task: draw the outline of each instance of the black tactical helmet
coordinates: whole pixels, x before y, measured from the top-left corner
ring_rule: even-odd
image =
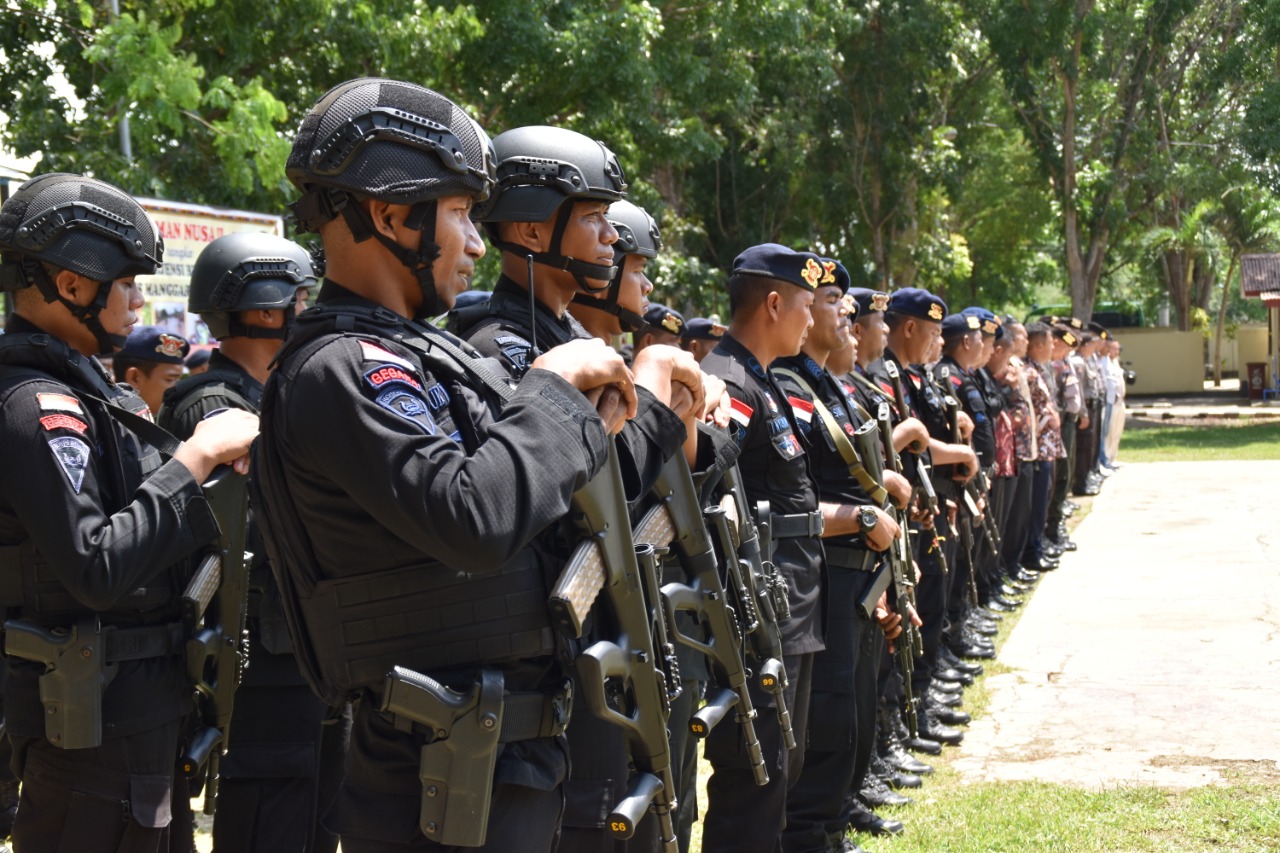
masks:
[[[479,201],[487,198],[494,182],[493,144],[480,126],[448,98],[416,84],[376,78],[360,78],[337,86],[322,97],[303,120],[286,165],[286,175],[305,194],[292,206],[300,232],[313,231],[342,214],[357,242],[374,237],[416,274],[424,294],[424,313],[441,313],[430,266],[440,252],[435,240],[435,200],[463,193]],[[422,231],[418,252],[407,250],[379,233],[356,200],[370,198],[414,208],[406,224]]]
[[[637,332],[645,326],[645,318],[618,305],[622,281],[621,272],[626,255],[633,254],[650,259],[656,258],[662,246],[660,233],[657,224],[645,210],[630,202],[623,200],[611,203],[606,217],[620,235],[614,245],[614,265],[620,271],[611,281],[607,294],[603,299],[583,294],[574,294],[572,302],[607,312],[618,318],[623,331]]]
[[[548,126],[528,126],[505,131],[493,140],[497,162],[497,186],[487,202],[477,206],[472,218],[487,225],[492,242],[500,249],[524,256],[532,256],[535,262],[570,271],[584,290],[602,290],[586,284],[586,278],[611,282],[617,267],[593,264],[564,256],[561,252],[561,240],[572,207],[564,202],[595,200],[611,203],[625,199],[627,186],[623,172],[614,154],[602,143],[574,131]],[[495,225],[504,222],[542,222],[559,212],[550,252],[532,253],[524,247],[502,241]]]
[[[611,204],[606,217],[619,233],[619,237],[614,246],[615,261],[628,254],[636,254],[649,259],[655,259],[662,248],[660,231],[654,219],[643,209],[630,202],[623,200]]]
[[[95,336],[104,355],[124,345],[125,336],[107,334],[98,318],[110,294],[110,287],[100,287],[93,302],[85,308],[62,298],[42,264],[71,271],[99,283],[156,272],[163,258],[163,241],[145,210],[124,191],[104,181],[72,174],[50,173],[27,181],[0,207],[0,290],[13,291],[36,285],[47,302],[61,301]]]
[[[237,336],[283,339],[292,323],[296,293],[299,288],[314,286],[317,281],[308,252],[291,241],[263,232],[240,232],[219,237],[203,249],[193,266],[188,301],[188,311],[201,315],[213,337],[219,339]],[[270,329],[246,325],[235,317],[236,312],[257,309],[285,309],[285,327]]]

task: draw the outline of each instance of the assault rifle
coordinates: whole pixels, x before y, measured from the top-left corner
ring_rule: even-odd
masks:
[[[912,689],[912,679],[915,657],[923,657],[924,651],[922,635],[919,629],[911,620],[908,608],[916,610],[914,565],[908,545],[906,512],[897,510],[888,498],[883,508],[892,514],[902,529],[902,536],[893,541],[888,552],[896,607],[901,616],[903,633],[894,647],[904,685],[904,695],[907,723],[912,737],[918,736],[918,717],[916,704]],[[884,467],[896,473],[901,473],[901,461],[893,444],[892,427],[888,404],[883,402],[878,406],[876,418],[883,441],[883,455]]]
[[[918,453],[914,457],[915,464],[914,471],[903,472],[914,485],[913,503],[918,495],[922,496],[925,504],[936,520],[940,516],[941,508],[931,478],[929,467]],[[900,371],[894,362],[886,360],[884,366],[893,386],[895,403],[902,418],[910,417],[910,410],[906,403],[904,386]],[[931,532],[934,538],[934,547],[937,551],[937,557],[942,571],[945,575],[949,570],[941,544],[941,540],[935,530]]]
[[[773,696],[784,745],[789,749],[795,748],[796,744],[784,692],[789,684],[784,664],[777,603],[786,601],[786,586],[778,570],[766,557],[768,543],[763,543],[752,517],[739,470],[736,465],[725,472],[719,483],[721,512],[708,517],[714,526],[718,546],[727,571],[728,593],[733,597],[746,640],[747,652],[760,688]]]
[[[960,548],[968,567],[968,584],[970,603],[975,606],[980,602],[976,582],[976,570],[974,565],[972,528],[974,519],[979,515],[978,502],[972,480],[965,484],[961,502],[964,506],[957,512],[957,529],[960,540]],[[948,392],[943,399],[949,425],[952,431],[953,441],[957,444],[966,444],[962,437],[959,422],[959,404],[956,398]],[[947,368],[942,367],[944,378],[948,376]]]
[[[671,698],[679,692],[679,673],[659,666],[659,660],[674,666],[674,649],[654,628],[666,618],[657,599],[657,563],[653,541],[671,542],[671,514],[663,504],[652,508],[632,533],[616,448],[611,439],[607,466],[573,496],[572,518],[584,539],[574,552],[551,593],[551,610],[562,630],[572,638],[582,638],[584,623],[601,592],[609,604],[618,633],[614,639],[597,641],[577,655],[576,663],[583,696],[593,714],[623,729],[635,769],[626,797],[613,805],[606,823],[612,835],[622,839],[630,838],[643,814],[651,810],[658,821],[663,853],[674,853],[678,850],[673,819],[676,798],[666,726]]]
[[[247,612],[249,562],[252,556],[245,552],[248,512],[247,480],[226,466],[204,483],[203,490],[221,531],[219,540],[208,549],[181,598],[182,622],[189,638],[186,645],[187,674],[196,690],[199,728],[178,763],[188,779],[204,778],[204,814],[213,815],[216,803],[219,760],[228,747],[234,695],[248,660],[248,645],[245,627]]]
[[[743,658],[743,627],[725,591],[720,570],[720,561],[707,528],[718,529],[725,511],[721,506],[702,507],[684,454],[677,451],[665,465],[653,489],[660,502],[656,509],[666,516],[672,535],[659,544],[672,547],[690,582],[664,584],[660,593],[676,640],[704,655],[711,666],[716,686],[708,688],[705,705],[690,720],[690,733],[703,739],[734,708],[756,784],[765,785],[769,779],[754,723],[757,714],[747,687],[747,673]],[[706,640],[688,636],[677,630],[676,612],[689,612],[704,629]],[[737,556],[732,554],[727,558],[736,564]]]

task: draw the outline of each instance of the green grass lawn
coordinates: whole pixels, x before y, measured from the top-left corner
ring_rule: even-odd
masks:
[[[911,805],[881,812],[904,821],[907,831],[898,838],[855,837],[856,844],[873,853],[983,853],[990,851],[1024,853],[1094,851],[1280,851],[1280,769],[1271,756],[1264,761],[1228,763],[1225,783],[1183,791],[1169,791],[1149,786],[1118,787],[1097,791],[1048,782],[976,782],[964,779],[951,763],[957,751],[949,748],[939,757],[920,756],[936,770],[921,789],[906,792],[916,801]],[[985,715],[989,702],[986,678],[1012,671],[998,660],[984,662],[985,671],[965,693],[965,709],[976,718]],[[1020,610],[1002,620],[995,644],[1001,646],[1022,615]],[[1092,498],[1076,498],[1082,508],[1068,521],[1071,530],[1090,513]],[[1280,442],[1280,426],[1270,426],[1267,439],[1251,438],[1243,443]],[[1198,458],[1154,455],[1167,452],[1167,439],[1150,443],[1154,458]],[[700,762],[700,803],[705,807],[705,782],[711,768]],[[700,850],[701,826],[695,825],[692,850]],[[1185,428],[1162,428],[1132,434],[1181,432]],[[1123,461],[1138,461],[1134,454],[1122,452]],[[1274,446],[1273,455],[1247,458],[1280,458]],[[1185,431],[1204,434],[1205,429],[1189,428]],[[1226,455],[1216,458],[1246,458]]]
[[[1251,460],[1280,460],[1280,422],[1254,423],[1226,422],[1225,424],[1200,426],[1153,426],[1126,430],[1122,439],[1119,455],[1120,462]]]

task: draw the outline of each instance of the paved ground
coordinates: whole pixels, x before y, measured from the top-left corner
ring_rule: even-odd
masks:
[[[1129,464],[1113,475],[1074,535],[1080,550],[1063,558],[1062,568],[1046,576],[1001,651],[998,662],[1013,671],[986,679],[992,697],[988,712],[972,724],[954,766],[975,780],[1041,780],[1095,786],[1135,783],[1177,788],[1217,782],[1224,767],[1238,765],[1280,779],[1280,527],[1274,510],[1280,462]]]

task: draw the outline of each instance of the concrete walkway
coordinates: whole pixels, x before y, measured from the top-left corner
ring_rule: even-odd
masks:
[[[1275,509],[1280,462],[1129,464],[1112,476],[1073,536],[1080,550],[1064,557],[1061,568],[1045,577],[1000,652],[998,662],[1013,671],[988,677],[990,708],[971,725],[953,766],[973,780],[1039,780],[1097,787],[1136,783],[1176,788],[1219,782],[1224,768],[1236,766],[1280,780],[1280,523]]]

